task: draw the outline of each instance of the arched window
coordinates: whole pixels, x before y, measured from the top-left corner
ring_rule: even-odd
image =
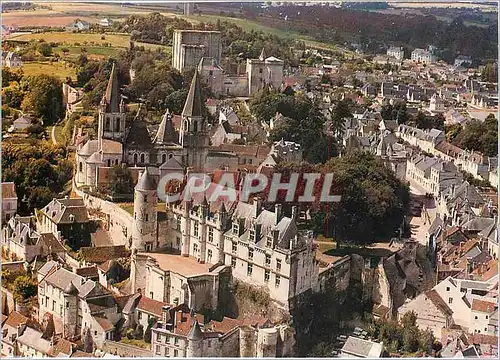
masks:
[[[197,132],[198,127],[198,123],[196,120],[193,124],[193,132]]]
[[[145,155],[143,152],[140,157],[141,161],[141,163],[144,163],[145,161]]]
[[[110,118],[106,118],[105,130],[108,131],[111,129],[110,120]]]
[[[83,166],[82,162],[79,162],[79,172],[82,172],[83,170]]]
[[[169,155],[169,159],[170,159],[174,156],[173,155],[171,152]]]
[[[183,127],[184,131],[188,131],[189,129],[189,124],[187,120],[184,120],[184,125]]]
[[[107,166],[110,167],[111,167],[111,159],[108,159],[107,162]]]
[[[115,131],[118,132],[120,131],[120,119],[115,119],[116,123],[115,121]]]
[[[115,165],[118,165],[119,162],[118,159],[115,159]]]
[[[162,154],[162,163],[165,163],[166,159],[166,154]]]
[[[136,152],[133,156],[134,162],[135,165],[137,162],[137,160],[138,156]]]

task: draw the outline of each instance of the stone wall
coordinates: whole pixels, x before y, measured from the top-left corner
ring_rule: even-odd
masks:
[[[2,287],[1,289],[1,293],[2,299],[1,298],[2,304],[2,314],[9,314],[16,309],[16,306],[14,298],[13,293],[6,289]]]
[[[86,193],[76,187],[73,182],[73,191],[84,200],[85,205],[89,208],[109,215],[109,224],[105,224],[109,229],[109,234],[112,241],[113,245],[124,245],[129,246],[129,238],[131,238],[133,225],[133,220],[132,215],[122,208],[117,204],[101,199]]]
[[[135,357],[147,357],[151,358],[153,355],[151,350],[145,349],[131,345],[123,343],[116,342],[108,340],[103,342],[102,351],[122,357],[128,357],[126,358]]]

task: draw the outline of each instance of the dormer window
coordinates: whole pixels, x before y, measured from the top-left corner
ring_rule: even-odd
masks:
[[[239,224],[237,224],[236,222],[232,224],[232,234],[234,235],[238,235],[239,233]]]
[[[74,222],[75,220],[75,216],[72,214],[69,215],[69,220],[70,222]]]
[[[273,246],[273,239],[272,235],[268,235],[266,239],[266,245],[268,248],[272,248]]]
[[[255,236],[256,234],[254,229],[251,229],[249,233],[249,238],[250,242],[255,242],[256,240],[256,236]]]
[[[254,250],[252,248],[248,248],[248,258],[249,260],[253,260],[253,256]]]

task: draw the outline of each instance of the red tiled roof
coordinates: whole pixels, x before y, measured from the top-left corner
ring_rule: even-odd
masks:
[[[15,311],[13,311],[8,317],[6,321],[5,320],[5,325],[6,325],[17,328],[16,327],[23,323],[27,323],[28,319],[28,318],[19,313]]]
[[[98,277],[98,273],[97,268],[96,266],[92,266],[88,267],[85,267],[76,269],[76,274],[77,274],[83,277]]]
[[[114,327],[112,323],[107,319],[103,317],[98,316],[94,316],[94,318],[98,323],[104,331],[109,331],[114,329]]]
[[[482,345],[480,344],[494,345],[498,345],[498,336],[484,334],[480,334],[476,333],[477,334],[469,334],[469,341],[473,344],[477,344]]]
[[[162,317],[162,307],[169,304],[162,302],[148,298],[144,296],[141,296],[141,298],[137,306],[137,309],[154,315],[158,317]]]
[[[472,310],[487,313],[489,314],[494,312],[495,308],[498,305],[495,303],[481,300],[477,299],[473,299],[472,306]]]
[[[72,353],[73,347],[71,342],[63,338],[59,338],[61,339],[57,340],[52,349],[51,354],[52,356],[57,357],[62,357],[62,355],[71,355]]]

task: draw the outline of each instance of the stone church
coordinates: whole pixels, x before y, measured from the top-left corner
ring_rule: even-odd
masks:
[[[102,183],[103,169],[122,164],[132,167],[146,168],[145,167],[184,169],[189,168],[200,170],[204,170],[209,144],[208,124],[203,114],[203,101],[198,72],[194,75],[182,114],[182,121],[180,131],[176,131],[172,122],[172,117],[168,110],[164,115],[156,133],[151,134],[144,118],[144,114],[141,108],[128,128],[125,121],[127,109],[119,90],[116,68],[113,66],[107,87],[98,109],[98,134],[97,139],[88,140],[85,144],[78,149],[76,157],[77,164],[76,181],[78,186],[87,186],[96,188]]]

